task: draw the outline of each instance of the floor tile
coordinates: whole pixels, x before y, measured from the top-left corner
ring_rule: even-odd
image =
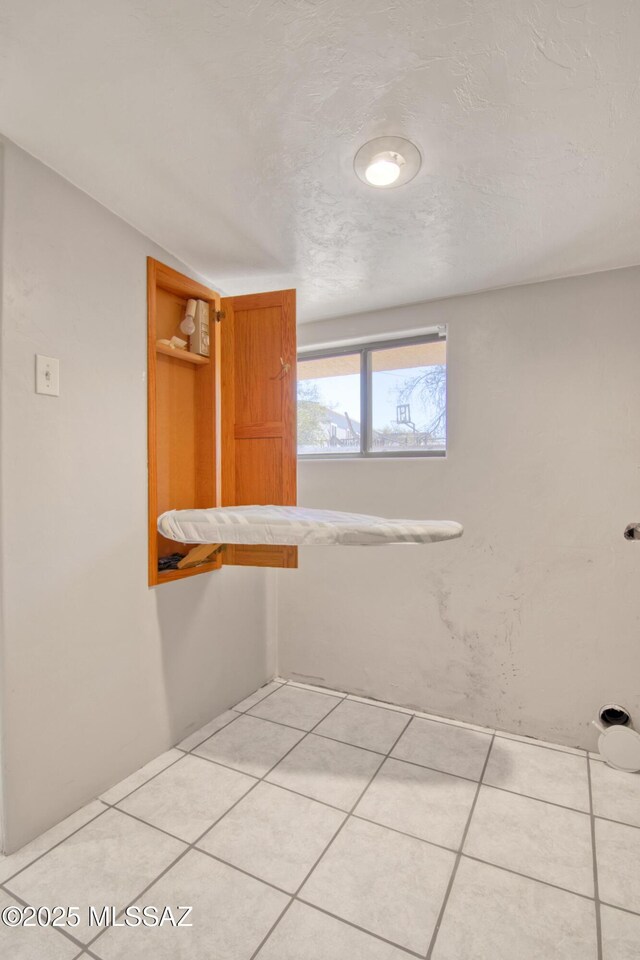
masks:
[[[463,858],[458,869],[432,956],[433,960],[549,960],[597,960],[597,945],[594,903],[576,895]]]
[[[492,863],[587,896],[593,896],[593,864],[590,820],[589,815],[482,785],[464,847],[464,852]]]
[[[152,825],[168,832],[189,843],[193,842],[221,816],[256,783],[254,778],[190,754],[121,802],[118,807]]]
[[[387,759],[354,811],[356,815],[450,848],[458,850],[477,788],[473,782],[393,759]]]
[[[109,804],[114,805],[163,770],[182,757],[182,753],[176,749],[172,749],[155,758],[147,764],[129,776],[100,795],[100,799]]]
[[[252,694],[235,705],[233,709],[240,712],[244,712],[255,706],[268,696],[283,686],[283,684],[278,682],[272,681],[260,688]]]
[[[254,776],[261,777],[275,764],[304,736],[302,732],[245,715],[203,743],[194,751],[196,755],[214,760]]]
[[[286,685],[250,710],[251,715],[305,730],[310,730],[332,710],[340,700],[327,694],[314,692],[289,685]]]
[[[409,721],[406,715],[370,705],[347,700],[343,700],[315,729],[316,734],[333,738],[350,744],[384,753],[389,751]]]
[[[60,932],[49,927],[8,927],[5,922],[0,922],[0,956],[9,960],[74,960],[80,952],[80,948],[65,937]],[[0,912],[11,906],[22,908],[16,901],[0,890]]]
[[[228,710],[216,717],[181,741],[177,746],[180,750],[190,751],[211,736],[238,718],[238,713],[234,710]]]
[[[455,860],[453,853],[361,820],[351,819],[339,834],[301,891],[300,897],[398,945],[424,954],[429,944]]]
[[[350,810],[382,762],[382,756],[355,747],[309,734],[268,776],[267,780],[345,810]]]
[[[199,847],[244,870],[291,893],[297,890],[344,820],[344,814],[325,805],[266,783],[261,783],[231,811],[198,843]]]
[[[586,751],[579,748],[568,746],[562,744],[541,740],[531,737],[524,736],[502,731],[498,731],[496,735],[501,738],[539,746],[583,757],[586,755]]]
[[[483,779],[484,783],[587,812],[590,810],[587,762],[586,758],[514,740],[495,738]]]
[[[409,960],[406,953],[334,918],[302,903],[294,902],[258,954],[257,960]]]
[[[640,829],[634,827],[596,818],[595,825],[597,861],[600,900],[604,902],[640,913]]]
[[[79,907],[82,923],[73,929],[74,936],[85,943],[95,935],[96,929],[87,927],[88,906],[113,905],[121,909],[136,896],[186,848],[184,844],[112,808],[87,825],[13,879],[8,886],[10,892],[35,905],[61,905]]]
[[[12,854],[6,855],[0,855],[0,884],[12,876],[99,815],[105,813],[106,809],[99,801],[95,800],[80,809],[70,816]]]
[[[640,774],[615,770],[606,764],[598,762],[590,762],[594,815],[623,822],[640,827]]]
[[[603,960],[637,960],[640,955],[640,916],[602,905],[601,910],[602,941],[603,949]]]
[[[140,927],[111,928],[98,939],[92,949],[103,960],[222,960],[249,960],[289,901],[287,896],[195,850],[191,851],[144,894],[141,904],[193,906],[191,927],[164,927],[152,929]]]
[[[392,752],[393,757],[413,762],[445,772],[467,777],[476,780],[480,778],[491,740],[490,735],[443,723],[422,719],[414,718]]]

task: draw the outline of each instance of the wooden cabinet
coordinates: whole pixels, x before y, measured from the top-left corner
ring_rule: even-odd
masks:
[[[148,451],[149,485],[149,584],[154,585],[217,569],[224,563],[265,566],[296,567],[298,551],[293,547],[223,546],[206,562],[189,569],[158,571],[158,558],[175,553],[187,554],[190,548],[161,537],[156,531],[157,516],[166,510],[241,504],[296,504],[296,445],[295,424],[296,384],[295,291],[289,290],[219,300],[219,294],[149,257],[148,264]],[[157,343],[178,334],[189,298],[207,301],[210,307],[210,358],[205,358]]]

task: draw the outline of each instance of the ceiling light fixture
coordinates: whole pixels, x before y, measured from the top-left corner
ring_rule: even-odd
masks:
[[[354,168],[357,175],[367,185],[379,188],[387,188],[399,186],[412,180],[420,170],[421,156],[417,147],[408,140],[398,137],[380,137],[365,143],[355,155]]]

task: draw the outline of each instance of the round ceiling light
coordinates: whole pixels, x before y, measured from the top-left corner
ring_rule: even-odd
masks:
[[[399,186],[412,180],[420,170],[421,156],[417,147],[408,140],[398,137],[380,137],[365,143],[356,154],[354,162],[354,169],[359,178],[368,185],[380,188],[386,188]]]

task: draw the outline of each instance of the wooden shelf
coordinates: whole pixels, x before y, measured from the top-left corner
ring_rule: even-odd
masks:
[[[198,365],[204,365],[209,364],[210,358],[186,350],[169,347],[168,345],[156,342],[156,352],[164,355]]]

